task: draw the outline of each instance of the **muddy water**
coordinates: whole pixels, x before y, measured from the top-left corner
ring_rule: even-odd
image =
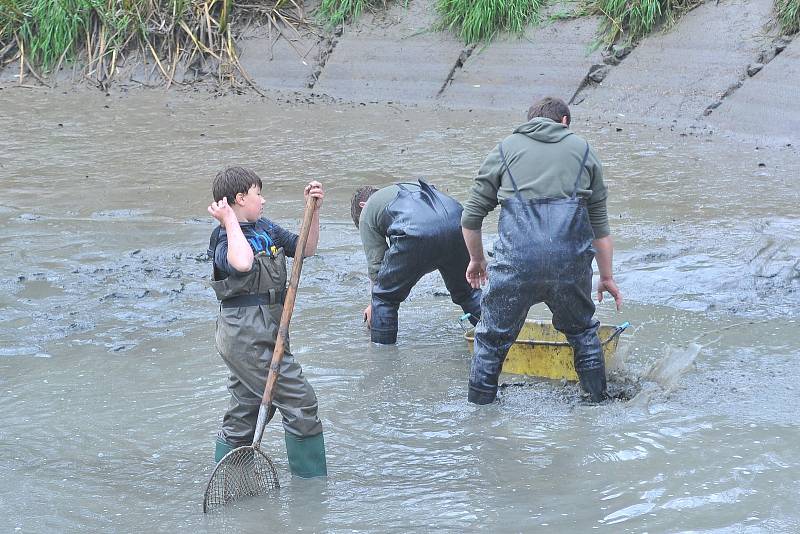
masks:
[[[425,277],[401,310],[399,345],[389,348],[371,347],[359,316],[368,298],[363,252],[349,217],[348,197],[356,185],[425,176],[463,201],[480,158],[508,131],[516,117],[381,106],[283,105],[247,100],[167,97],[155,92],[123,97],[8,89],[0,91],[0,465],[0,530],[26,532],[92,530],[306,531],[477,530],[587,532],[791,532],[800,529],[798,466],[800,267],[797,149],[734,144],[717,137],[682,137],[668,131],[576,122],[574,127],[591,140],[607,166],[618,280],[628,299],[622,314],[602,303],[597,314],[605,322],[634,324],[623,336],[617,380],[642,392],[632,400],[595,408],[578,404],[575,387],[540,380],[504,389],[501,402],[480,409],[465,403],[469,356],[457,325],[458,314],[436,276]],[[306,262],[292,330],[293,349],[318,393],[326,432],[330,479],[300,482],[288,476],[281,429],[271,424],[263,441],[279,466],[283,488],[275,494],[208,518],[201,512],[202,492],[212,467],[213,439],[226,404],[225,368],[213,349],[214,304],[204,252],[212,224],[206,213],[211,176],[226,163],[252,166],[267,180],[268,214],[293,229],[302,211],[301,187],[309,178],[321,179],[327,186],[319,254]],[[530,315],[547,317],[538,307]]]

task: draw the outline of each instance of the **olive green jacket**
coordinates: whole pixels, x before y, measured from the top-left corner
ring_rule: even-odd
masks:
[[[537,117],[519,127],[501,142],[507,162],[523,198],[528,199],[563,198],[571,196],[582,159],[587,145],[585,140],[571,131],[568,127],[545,118]],[[514,195],[514,188],[501,158],[498,144],[488,155],[480,168],[463,211],[461,223],[465,229],[480,230],[484,217],[504,200]],[[581,174],[577,194],[587,198],[589,218],[596,239],[610,234],[606,206],[607,190],[603,180],[602,164],[591,149]]]

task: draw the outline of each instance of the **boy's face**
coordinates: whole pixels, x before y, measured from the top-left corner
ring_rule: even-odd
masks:
[[[239,193],[237,196],[237,203],[240,207],[240,216],[249,222],[255,222],[262,216],[265,200],[261,195],[261,189],[256,185],[252,185],[246,194]]]

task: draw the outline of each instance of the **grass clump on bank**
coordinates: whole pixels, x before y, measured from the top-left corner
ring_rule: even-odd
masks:
[[[617,42],[635,43],[658,27],[671,25],[679,16],[700,4],[703,0],[593,0],[587,7],[587,12],[603,16],[605,20],[601,32],[601,41],[607,45]]]
[[[370,8],[379,6],[386,8],[386,0],[322,0],[317,12],[317,16],[320,22],[327,27],[333,27],[348,21],[357,20],[363,12]]]
[[[545,1],[541,0],[437,0],[437,9],[442,19],[442,26],[457,33],[466,43],[476,43],[484,40],[489,41],[499,32],[506,31],[514,33],[521,33],[529,23],[534,20]]]
[[[42,82],[43,75],[57,69],[63,63],[80,58],[86,65],[84,74],[102,86],[113,77],[127,55],[138,54],[140,58],[152,60],[163,77],[171,84],[179,62],[185,65],[200,64],[203,71],[215,68],[220,78],[226,77],[233,81],[235,72],[245,73],[239,64],[234,43],[236,35],[232,28],[234,20],[244,26],[253,21],[274,25],[280,31],[287,26],[296,26],[304,21],[303,8],[294,0],[273,0],[235,8],[233,0],[0,0],[0,67],[19,60],[21,76],[27,71]]]
[[[776,8],[777,18],[783,32],[789,35],[797,34],[800,30],[800,0],[776,0]]]

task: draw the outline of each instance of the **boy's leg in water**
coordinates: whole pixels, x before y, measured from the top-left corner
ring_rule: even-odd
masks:
[[[301,367],[290,352],[286,352],[281,363],[280,372],[273,395],[273,404],[281,413],[283,420],[285,442],[290,470],[294,475],[303,478],[310,478],[327,476],[326,458],[322,424],[318,416],[318,403],[314,390],[305,378]]]
[[[507,353],[519,334],[531,306],[537,302],[532,285],[526,282],[523,275],[516,269],[500,259],[490,267],[489,281],[483,293],[481,305],[481,319],[475,329],[474,354],[470,371],[468,401],[478,404],[487,404],[494,401],[498,387],[498,378]]]
[[[222,427],[217,436],[215,454],[215,461],[218,462],[225,454],[238,447],[252,444],[256,420],[262,396],[257,395],[232,373],[227,387],[231,395],[228,408],[223,418]]]
[[[607,399],[606,386],[605,363],[601,344],[597,332],[600,323],[593,319],[595,306],[591,298],[591,275],[590,270],[574,282],[565,282],[556,286],[546,302],[553,314],[553,324],[556,329],[564,333],[574,352],[574,364],[581,386],[594,403]]]
[[[372,289],[372,308],[371,341],[380,344],[396,344],[398,325],[398,312],[400,304],[407,298],[411,290],[421,277],[434,270],[428,250],[416,239],[395,240],[385,255],[378,277]]]

